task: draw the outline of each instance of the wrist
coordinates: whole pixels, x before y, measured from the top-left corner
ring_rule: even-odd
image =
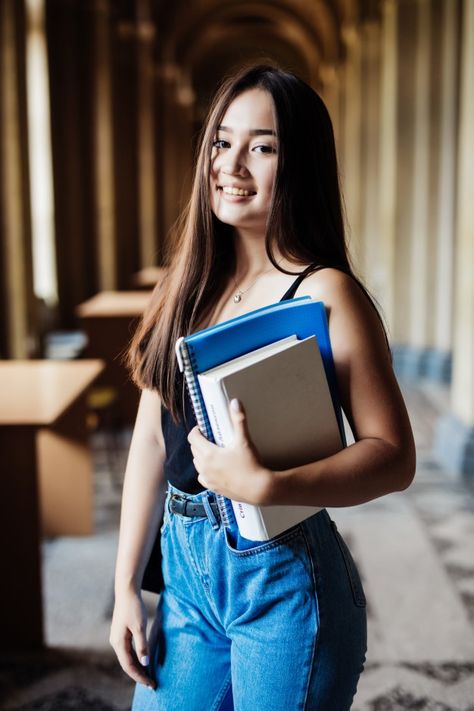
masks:
[[[265,505],[287,505],[296,503],[295,497],[296,481],[296,473],[294,469],[288,469],[284,470],[274,470],[270,472],[271,476],[271,481],[267,491]]]
[[[268,503],[274,505],[292,505],[315,506],[323,506],[320,502],[321,496],[320,475],[324,465],[322,460],[289,469],[273,471],[271,490]]]
[[[259,505],[275,505],[281,503],[281,479],[279,475],[283,472],[263,468],[261,478],[262,484]]]
[[[141,590],[141,586],[137,579],[137,575],[133,576],[132,575],[128,577],[121,577],[118,579],[116,578],[114,587],[115,593],[116,598],[120,597],[124,595],[134,594],[135,595],[139,594]]]

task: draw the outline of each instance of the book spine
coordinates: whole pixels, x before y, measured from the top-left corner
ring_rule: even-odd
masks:
[[[268,534],[260,508],[257,506],[242,502],[231,500],[234,516],[238,526],[241,536],[249,540],[256,541],[264,541],[270,538]]]
[[[233,430],[231,418],[229,412],[229,400],[221,382],[209,377],[198,375],[198,380],[215,441],[218,446],[225,447],[231,445],[233,438]],[[238,501],[231,500],[232,509],[241,535],[245,538],[250,540],[261,541],[269,539],[262,514],[258,506]]]
[[[184,339],[180,339],[178,349],[188,392],[199,429],[204,436],[210,441],[214,441],[213,434],[199,388],[199,384],[196,375],[196,365],[192,351]],[[232,517],[232,509],[228,500],[220,494],[216,494],[216,500],[223,525],[228,528],[231,527]]]

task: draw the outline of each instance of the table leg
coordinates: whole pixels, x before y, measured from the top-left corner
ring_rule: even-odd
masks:
[[[35,429],[27,427],[1,427],[0,432],[0,451],[2,455],[2,472],[0,476],[0,544],[1,566],[0,603],[0,651],[35,649],[43,647],[43,627],[40,533],[38,506],[38,492]]]

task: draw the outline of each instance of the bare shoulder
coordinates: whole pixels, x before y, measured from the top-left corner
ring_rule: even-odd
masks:
[[[315,299],[323,301],[327,309],[333,349],[339,358],[345,358],[358,353],[370,351],[382,358],[390,360],[386,337],[381,318],[376,306],[370,297],[353,277],[335,268],[324,268],[307,277],[301,287],[300,293],[309,295]]]
[[[314,298],[322,300],[328,308],[336,306],[340,300],[353,299],[363,296],[366,298],[356,280],[339,269],[327,267],[319,270],[309,275],[303,282],[299,290],[301,294],[308,294]]]

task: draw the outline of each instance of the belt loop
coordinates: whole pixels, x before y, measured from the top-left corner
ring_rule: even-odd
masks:
[[[206,492],[202,500],[208,519],[211,524],[213,529],[215,530],[219,529],[219,523],[213,511],[210,502],[210,498],[214,495],[210,492]]]

